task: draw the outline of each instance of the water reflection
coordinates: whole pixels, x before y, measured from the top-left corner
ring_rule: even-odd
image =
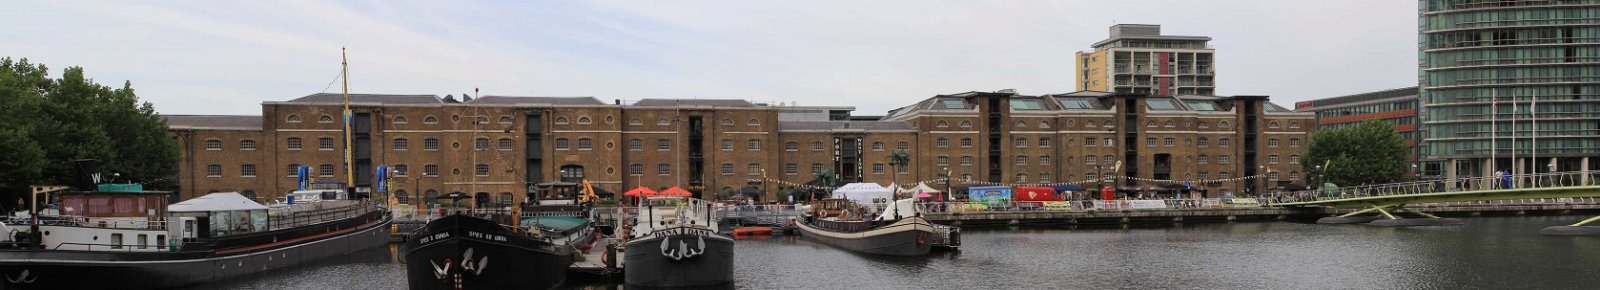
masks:
[[[723,287],[745,289],[928,289],[1085,288],[1284,289],[1339,289],[1358,288],[1449,289],[1478,288],[1587,289],[1600,284],[1600,278],[1583,272],[1600,261],[1600,237],[1549,237],[1536,234],[1543,226],[1573,223],[1583,217],[1486,217],[1465,219],[1467,226],[1390,228],[1356,225],[1324,225],[1284,222],[1192,223],[1174,227],[1090,228],[1068,229],[1072,226],[970,228],[963,231],[963,249],[958,252],[936,252],[924,257],[886,257],[861,255],[791,236],[738,241],[734,284]],[[405,278],[397,247],[355,253],[345,258],[261,275],[204,289],[403,289]],[[604,281],[572,281],[565,289],[638,289]]]

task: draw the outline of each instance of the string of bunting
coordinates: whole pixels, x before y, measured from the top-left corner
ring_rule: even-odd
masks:
[[[1001,183],[995,182],[977,181],[969,179],[957,179],[956,181],[965,184],[969,184],[989,186],[1032,187],[1045,187],[1065,185],[1071,185],[1082,186],[1115,179],[1121,179],[1148,182],[1174,184],[1181,184],[1187,181],[1179,180],[1141,178],[1124,176],[1122,177],[1104,177],[1070,182],[1048,183]],[[1220,184],[1226,182],[1232,182],[1266,177],[1266,173],[1254,175],[1222,179],[1189,180],[1194,184],[1209,185]]]
[[[790,182],[782,180],[765,177],[760,178],[766,182],[770,182],[785,186],[790,186],[807,190],[823,190],[830,191],[835,190],[839,187],[810,185],[801,183]],[[944,181],[947,178],[933,178],[935,179],[924,180],[907,184],[930,183],[936,183]]]

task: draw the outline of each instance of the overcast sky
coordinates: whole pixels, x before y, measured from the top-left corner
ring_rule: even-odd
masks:
[[[550,2],[520,5],[455,1],[411,2],[386,1],[340,4],[328,2],[230,1],[7,2],[5,17],[0,17],[0,55],[47,64],[55,77],[66,66],[82,66],[97,82],[115,86],[127,81],[162,114],[260,114],[260,102],[285,100],[320,92],[340,92],[338,84],[328,87],[339,72],[340,47],[349,48],[351,92],[459,95],[480,87],[483,95],[554,96],[594,96],[604,100],[654,98],[732,98],[811,105],[853,105],[860,115],[875,115],[938,94],[1008,89],[1031,95],[1074,91],[1074,54],[1107,37],[1108,26],[1118,23],[1162,24],[1163,34],[1210,36],[1217,53],[1217,94],[1269,95],[1284,107],[1298,101],[1416,85],[1416,1],[1381,0],[1339,1],[1215,1],[728,1],[724,2],[662,1]]]

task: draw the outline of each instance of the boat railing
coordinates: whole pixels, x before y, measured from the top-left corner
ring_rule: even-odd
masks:
[[[351,218],[365,214],[370,212],[379,210],[378,204],[373,202],[361,201],[349,205],[311,210],[289,212],[286,214],[281,213],[268,219],[269,229],[274,230],[292,228]]]
[[[100,218],[96,217],[72,216],[39,216],[39,225],[96,228],[137,229],[150,230],[167,230],[169,221],[163,218],[117,217]],[[32,218],[12,217],[6,220],[7,225],[32,225]]]
[[[168,245],[141,245],[97,243],[59,243],[51,250],[70,250],[93,251],[101,252],[110,251],[137,252],[159,252],[170,251],[178,248]]]

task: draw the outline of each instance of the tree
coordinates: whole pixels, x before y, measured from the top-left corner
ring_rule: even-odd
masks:
[[[1307,154],[1302,165],[1309,174],[1322,174],[1325,181],[1344,185],[1394,182],[1405,178],[1408,168],[1408,149],[1399,133],[1394,130],[1391,123],[1376,119],[1369,119],[1355,125],[1341,128],[1319,130],[1311,139]],[[1319,173],[1316,166],[1327,164]]]
[[[886,158],[888,163],[895,171],[891,173],[893,182],[891,183],[897,188],[892,188],[894,195],[894,199],[899,199],[899,194],[900,190],[898,183],[898,173],[908,165],[910,158],[908,152],[902,149],[895,149]]]
[[[124,181],[144,184],[151,189],[175,189],[176,179],[179,155],[177,141],[168,136],[168,128],[150,103],[139,101],[129,81],[120,88],[103,86],[86,77],[82,67],[67,67],[59,79],[50,79],[46,66],[31,64],[25,59],[14,61],[10,57],[0,59],[0,153],[0,186],[0,193],[24,193],[26,186],[44,184],[71,185],[76,175],[75,159],[96,159],[102,173],[119,173]]]

